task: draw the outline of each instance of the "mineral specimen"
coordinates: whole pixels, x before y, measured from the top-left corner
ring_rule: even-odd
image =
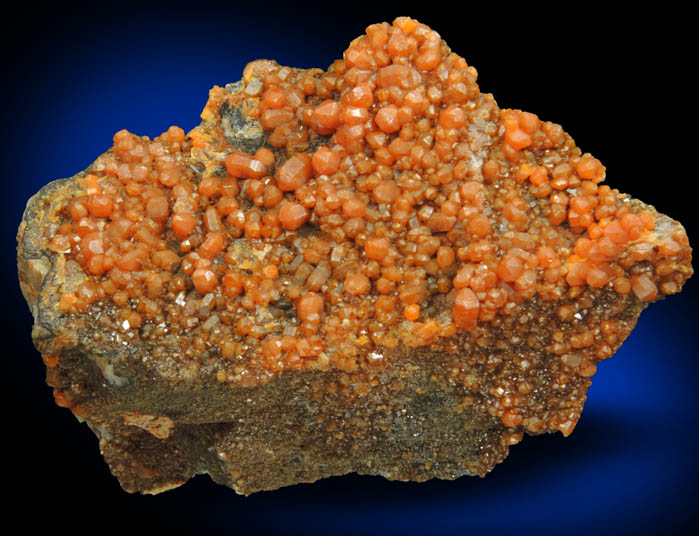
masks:
[[[560,126],[523,111],[499,109],[491,95],[479,92],[475,69],[450,50],[435,31],[404,17],[368,28],[327,71],[286,68],[266,59],[249,63],[240,82],[212,89],[199,126],[187,134],[175,126],[153,141],[122,130],[114,136],[114,146],[78,175],[49,184],[29,201],[18,235],[19,283],[36,320],[32,337],[44,360],[57,405],[68,408],[97,434],[106,461],[126,491],[154,493],[171,488],[202,472],[244,494],[351,472],[411,481],[487,474],[526,433],[573,432],[598,362],[611,356],[631,331],[642,309],[650,302],[678,292],[692,273],[690,247],[682,225],[603,183],[606,169],[596,158],[582,152]]]

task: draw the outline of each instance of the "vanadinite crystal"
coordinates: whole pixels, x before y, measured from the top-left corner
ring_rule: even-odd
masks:
[[[437,33],[410,18],[370,26],[327,70],[286,68],[266,59],[249,63],[240,82],[212,89],[199,126],[187,134],[175,126],[153,140],[121,130],[114,137],[114,146],[82,173],[46,186],[29,201],[19,233],[19,281],[36,320],[32,336],[45,361],[56,403],[88,422],[113,473],[127,491],[156,492],[174,487],[201,472],[243,494],[350,472],[413,480],[487,474],[526,433],[573,432],[598,362],[614,354],[648,303],[679,291],[692,273],[687,235],[680,224],[607,185],[603,163],[579,149],[560,126],[519,110],[500,110],[492,95],[479,92],[476,70],[448,48]]]

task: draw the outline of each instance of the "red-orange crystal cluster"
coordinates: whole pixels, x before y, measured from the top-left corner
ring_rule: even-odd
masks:
[[[50,239],[50,250],[78,263],[86,276],[77,286],[57,296],[57,307],[66,315],[83,315],[98,305],[117,331],[131,334],[132,340],[154,340],[174,331],[181,335],[148,358],[190,362],[222,383],[255,386],[289,371],[338,369],[347,373],[336,389],[362,394],[373,388],[396,347],[432,347],[444,351],[444,377],[478,395],[486,411],[509,428],[507,442],[518,442],[523,430],[572,432],[597,362],[610,357],[634,325],[614,318],[585,321],[585,304],[607,292],[645,303],[678,292],[691,273],[688,238],[680,226],[669,233],[658,233],[656,212],[605,184],[605,166],[580,150],[561,127],[527,112],[499,109],[491,95],[479,92],[476,70],[449,49],[434,30],[403,16],[392,23],[372,24],[327,71],[283,67],[264,59],[249,64],[239,85],[212,88],[200,125],[187,134],[174,126],[153,141],[122,130],[114,136],[114,148],[100,157],[79,180],[84,192],[65,203],[60,224]],[[540,346],[548,360],[512,353],[510,363],[480,363],[486,372],[478,377],[471,371],[481,348],[500,343],[489,336],[494,326],[508,333],[502,344]],[[553,331],[549,340],[533,340],[525,326],[538,322],[530,304],[553,307],[564,328]]]

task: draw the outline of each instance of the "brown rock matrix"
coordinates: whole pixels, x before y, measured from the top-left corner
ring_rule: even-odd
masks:
[[[691,251],[683,226],[645,204],[604,184],[605,166],[579,149],[560,126],[519,110],[503,110],[476,85],[477,71],[449,49],[434,30],[403,16],[392,23],[373,24],[327,70],[286,68],[266,59],[249,63],[240,82],[212,89],[199,126],[187,134],[175,126],[153,140],[120,130],[112,147],[82,173],[47,185],[29,201],[18,235],[19,283],[35,318],[33,339],[44,360],[57,405],[68,408],[97,434],[105,460],[126,491],[156,493],[179,485],[200,472],[244,494],[356,471],[409,481],[487,474],[526,433],[573,432],[598,362],[613,356],[648,303],[678,292],[692,274]]]

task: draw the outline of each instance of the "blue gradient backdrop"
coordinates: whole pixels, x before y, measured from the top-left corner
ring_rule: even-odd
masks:
[[[200,476],[179,489],[154,497],[124,494],[100,457],[95,436],[66,410],[56,407],[44,379],[44,366],[30,342],[31,317],[17,286],[13,238],[27,199],[47,182],[80,172],[111,145],[112,135],[121,128],[154,137],[175,123],[187,131],[196,125],[210,86],[238,80],[247,61],[270,57],[286,65],[326,68],[368,24],[408,14],[434,27],[453,48],[479,70],[482,90],[493,92],[501,106],[525,109],[562,124],[585,151],[590,151],[607,165],[609,184],[645,200],[684,224],[695,247],[699,242],[696,211],[690,211],[686,196],[658,189],[686,187],[697,180],[687,161],[692,155],[678,134],[677,113],[683,106],[684,70],[674,63],[685,46],[682,28],[657,13],[634,12],[635,21],[588,9],[584,13],[552,15],[529,10],[506,14],[499,6],[487,13],[471,7],[459,17],[443,11],[356,7],[352,11],[307,3],[300,9],[265,3],[259,7],[206,4],[135,5],[128,12],[124,4],[61,9],[28,9],[2,21],[4,96],[2,111],[2,239],[4,383],[3,441],[10,515],[19,517],[20,507],[29,506],[37,513],[21,519],[24,527],[70,527],[78,534],[105,526],[228,534],[390,534],[685,534],[697,516],[697,322],[697,279],[691,280],[682,294],[651,306],[615,357],[599,365],[580,424],[570,438],[553,435],[526,437],[488,477],[412,484],[352,475],[242,498]],[[652,134],[659,127],[668,128],[667,135]]]

